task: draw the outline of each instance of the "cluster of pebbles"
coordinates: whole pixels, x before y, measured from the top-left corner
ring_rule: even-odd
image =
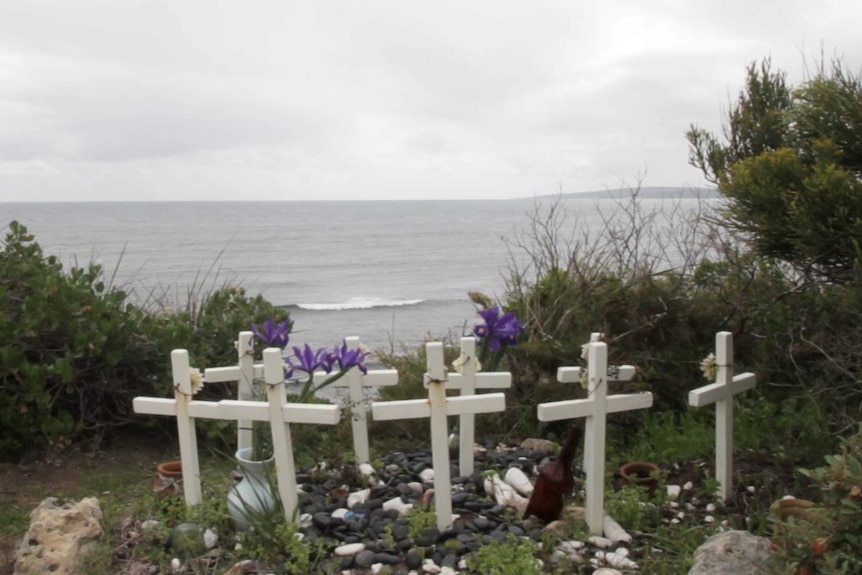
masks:
[[[301,531],[305,540],[312,542],[321,538],[333,542],[333,570],[348,573],[378,572],[388,565],[391,573],[458,573],[467,569],[468,557],[482,546],[498,542],[528,539],[540,547],[548,530],[572,531],[570,520],[547,525],[536,519],[523,520],[523,511],[539,469],[553,458],[553,447],[545,442],[532,440],[518,447],[498,446],[492,449],[477,448],[475,455],[477,471],[469,476],[460,476],[457,464],[451,465],[453,522],[451,527],[442,531],[434,527],[417,528],[409,513],[416,508],[434,509],[432,454],[427,450],[390,453],[373,467],[369,465],[328,470],[319,468],[296,476],[306,496],[300,498]],[[613,568],[638,569],[625,545],[632,538],[609,518],[605,531],[611,537],[590,537],[586,541],[563,540],[545,555],[555,564],[565,561],[594,564],[599,575],[618,572]]]
[[[566,509],[562,519],[547,525],[535,518],[523,520],[523,511],[539,469],[553,459],[554,445],[542,440],[528,440],[519,447],[502,446],[486,449],[477,447],[475,454],[475,474],[460,476],[457,464],[451,466],[453,525],[443,530],[417,520],[418,511],[434,509],[432,456],[429,450],[391,453],[373,465],[327,467],[325,463],[296,475],[303,494],[300,498],[300,535],[306,543],[321,543],[330,553],[323,561],[326,572],[354,575],[382,572],[396,574],[457,573],[468,572],[469,557],[484,545],[515,540],[529,540],[538,547],[549,568],[574,563],[591,567],[593,575],[611,575],[638,571],[637,552],[631,544],[632,538],[611,517],[605,516],[604,537],[593,536],[572,540],[573,523],[583,525],[583,509],[571,506]],[[662,512],[665,521],[674,523],[705,513],[688,485],[667,487],[672,500]],[[554,541],[554,549],[542,549],[543,542]],[[237,573],[245,572],[242,564],[237,564]],[[554,537],[544,537],[550,530]]]

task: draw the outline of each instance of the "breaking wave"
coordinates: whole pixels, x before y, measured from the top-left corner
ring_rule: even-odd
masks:
[[[366,309],[390,307],[400,307],[417,305],[427,301],[423,299],[397,300],[393,299],[371,298],[352,298],[344,302],[332,303],[299,303],[292,306],[300,309],[314,311],[330,311],[343,310]]]

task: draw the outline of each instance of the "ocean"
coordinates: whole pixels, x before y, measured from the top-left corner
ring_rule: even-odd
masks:
[[[170,308],[183,305],[192,289],[207,291],[227,284],[244,286],[249,294],[260,293],[275,305],[288,307],[295,322],[291,343],[331,346],[347,336],[358,336],[368,348],[399,352],[430,338],[455,338],[471,330],[478,316],[466,293],[475,289],[503,301],[510,262],[524,260],[504,239],[527,233],[533,214],[545,212],[554,200],[549,198],[483,201],[218,202],[0,203],[0,227],[15,219],[27,227],[47,255],[57,255],[65,265],[101,263],[107,280],[129,292],[133,301]],[[616,200],[585,197],[561,200],[568,215],[563,234],[595,231],[603,225],[600,213],[610,214]],[[646,199],[650,209],[671,204],[669,199]],[[698,199],[675,200],[686,209],[695,209]]]

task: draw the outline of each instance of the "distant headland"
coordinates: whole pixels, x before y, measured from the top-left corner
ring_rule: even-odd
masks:
[[[638,197],[645,199],[678,198],[694,198],[711,199],[720,197],[720,192],[715,188],[679,187],[642,187],[638,188],[620,188],[594,191],[550,194],[546,194],[538,197],[560,197],[564,199],[619,199],[628,198],[636,189]]]

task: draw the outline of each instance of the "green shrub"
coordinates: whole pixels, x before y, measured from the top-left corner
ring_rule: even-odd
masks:
[[[862,535],[859,528],[862,523],[862,424],[857,433],[841,440],[841,453],[825,456],[827,465],[811,470],[801,469],[801,473],[810,478],[821,490],[822,500],[818,507],[803,516],[790,518],[786,523],[777,525],[775,541],[780,555],[784,560],[788,573],[798,573],[806,569],[808,573],[830,575],[862,572]]]
[[[505,541],[496,541],[481,547],[468,561],[469,573],[474,573],[480,575],[539,575],[542,571],[541,564],[535,556],[536,547],[528,540],[517,540],[512,537]]]
[[[0,361],[0,410],[3,414],[0,438],[0,458],[20,456],[26,449],[46,448],[50,441],[61,444],[83,431],[101,431],[104,427],[128,421],[132,410],[130,397],[152,390],[151,362],[158,347],[141,335],[142,311],[126,304],[126,293],[105,286],[100,266],[91,263],[86,269],[73,267],[66,274],[56,256],[44,256],[41,248],[23,225],[11,222],[0,255]]]
[[[167,313],[130,304],[125,291],[106,285],[101,266],[91,262],[86,268],[71,267],[67,272],[56,256],[47,256],[24,225],[12,221],[0,252],[0,385],[0,459],[18,458],[27,451],[62,450],[71,440],[86,436],[101,439],[108,429],[121,425],[160,425],[155,418],[137,418],[132,410],[132,399],[139,395],[171,396],[170,351],[176,348],[188,349],[196,367],[235,364],[237,359],[233,344],[239,332],[268,317],[286,318],[289,312],[275,307],[260,296],[248,297],[243,288],[227,286],[207,292],[195,290],[183,309]],[[220,384],[205,387],[202,397],[235,397],[236,389]],[[203,426],[204,432],[218,433],[221,427],[217,422]]]

